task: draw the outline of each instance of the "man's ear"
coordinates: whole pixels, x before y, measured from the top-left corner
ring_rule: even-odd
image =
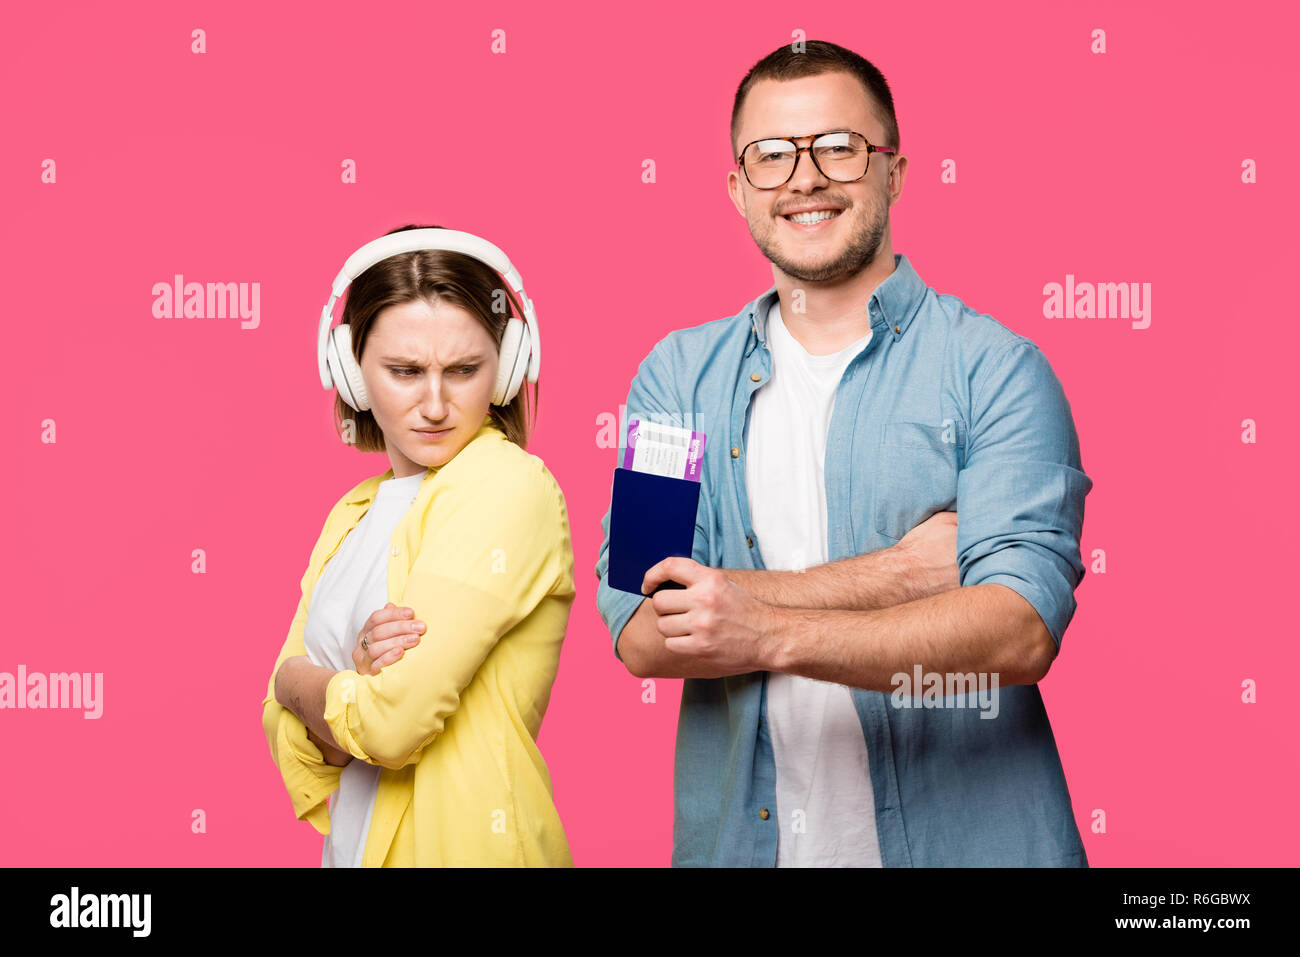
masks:
[[[729,170],[727,176],[727,183],[729,196],[738,212],[743,218],[747,218],[745,206],[744,192],[740,173],[735,170]]]

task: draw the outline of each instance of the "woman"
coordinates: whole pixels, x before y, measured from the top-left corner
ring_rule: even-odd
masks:
[[[361,451],[384,451],[392,467],[352,488],[333,506],[301,581],[302,597],[263,701],[263,727],[297,814],[326,835],[321,866],[572,866],[572,861],[536,738],[551,692],[574,592],[573,556],[564,494],[541,460],[524,450],[527,438],[522,373],[498,378],[502,357],[536,355],[536,330],[507,315],[501,279],[485,262],[461,252],[422,249],[385,257],[357,274],[349,286],[342,322],[330,337],[336,395],[336,429]],[[322,317],[322,369],[325,337],[333,299]],[[350,369],[339,357],[348,353],[357,361]]]

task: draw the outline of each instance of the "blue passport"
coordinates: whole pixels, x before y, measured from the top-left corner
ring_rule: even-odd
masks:
[[[672,556],[692,557],[696,515],[700,491],[700,482],[620,468],[614,470],[611,504],[608,582],[611,587],[640,595],[645,572],[665,558]],[[669,582],[659,588],[685,588],[681,583]]]

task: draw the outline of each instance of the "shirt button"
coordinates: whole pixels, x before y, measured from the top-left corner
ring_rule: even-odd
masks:
[[[896,334],[901,333],[900,325],[896,324],[893,327],[893,329]]]
[[[739,447],[731,447],[731,456],[734,458],[738,458],[740,453]]]
[[[761,381],[761,375],[757,373],[752,373],[750,377],[752,381],[757,382]]]
[[[391,552],[392,556],[396,557],[399,553],[399,549],[397,546],[393,546]]]
[[[762,808],[759,813],[760,818],[764,820],[769,819],[770,815],[768,808]]]
[[[747,542],[749,547],[753,548],[753,543],[752,538],[747,537]]]

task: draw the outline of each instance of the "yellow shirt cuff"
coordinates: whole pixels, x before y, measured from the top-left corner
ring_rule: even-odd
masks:
[[[308,739],[306,725],[295,715],[285,708],[279,721],[278,734],[278,750],[281,773],[291,798],[297,820],[306,820],[322,835],[328,834],[330,830],[328,806],[326,802],[329,795],[338,788],[342,768],[326,763],[319,749]]]
[[[334,673],[328,681],[325,692],[325,705],[323,717],[331,732],[337,746],[355,757],[368,762],[374,763],[355,737],[349,724],[349,705],[355,705],[357,696],[357,683],[361,677],[355,670],[342,670]]]

